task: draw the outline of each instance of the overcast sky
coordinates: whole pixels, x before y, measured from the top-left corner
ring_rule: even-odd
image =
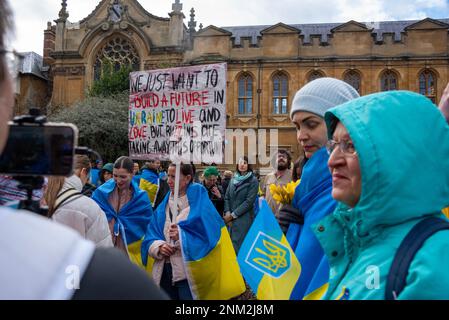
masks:
[[[193,6],[196,11],[196,20],[206,26],[213,24],[218,27],[244,25],[270,25],[282,22],[289,24],[341,22],[352,20],[363,22],[398,20],[421,19],[427,17],[436,18],[449,18],[449,0],[306,0],[181,0],[187,24],[189,19],[190,10]],[[61,7],[61,0],[9,0],[14,10],[16,25],[16,33],[13,47],[20,51],[34,51],[42,55],[43,37],[43,31],[46,27],[48,21],[52,21],[58,18],[58,13]],[[68,0],[69,21],[76,22],[84,18],[92,12],[100,0]],[[141,5],[148,11],[156,16],[167,17],[175,0],[140,0]]]

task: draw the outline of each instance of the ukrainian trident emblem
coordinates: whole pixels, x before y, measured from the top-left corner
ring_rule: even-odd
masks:
[[[291,256],[288,248],[277,240],[261,232],[260,231],[251,248],[245,261],[256,269],[272,277],[277,278],[281,277],[286,272],[290,269],[291,263]]]

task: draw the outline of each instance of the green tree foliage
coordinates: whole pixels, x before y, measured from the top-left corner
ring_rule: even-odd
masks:
[[[132,67],[125,65],[121,66],[119,70],[115,70],[113,64],[109,61],[105,60],[102,64],[101,78],[99,80],[95,81],[89,93],[90,96],[109,96],[115,94],[121,93],[125,91],[129,90],[129,73],[132,72]]]
[[[101,78],[97,80],[89,91],[88,96],[85,100],[70,107],[62,107],[52,111],[48,117],[50,121],[61,122],[66,122],[75,124],[79,130],[79,145],[91,148],[98,152],[102,157],[104,162],[114,162],[118,157],[129,154],[128,147],[128,116],[129,94],[129,74],[132,70],[130,66],[122,66],[117,72],[111,62],[105,60],[102,64]]]
[[[117,94],[113,94],[106,97],[98,96],[90,96],[85,100],[70,107],[61,108],[57,111],[49,116],[49,121],[74,123],[79,128],[79,145],[89,147],[97,151],[103,157],[103,161],[113,162],[120,156],[129,154],[128,147],[128,112],[129,96],[128,92],[122,92]]]

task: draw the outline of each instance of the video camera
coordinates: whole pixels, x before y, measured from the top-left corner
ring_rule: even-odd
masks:
[[[101,160],[101,157],[94,151],[87,148],[77,147],[78,137],[78,130],[76,126],[72,124],[62,123],[53,123],[47,122],[46,116],[41,116],[38,109],[30,109],[30,115],[15,117],[13,121],[9,123],[9,137],[5,148],[0,156],[0,174],[11,176],[20,183],[18,187],[27,191],[27,200],[20,201],[19,208],[35,212],[42,215],[47,216],[47,208],[41,208],[39,202],[32,200],[32,194],[33,190],[42,188],[44,183],[44,176],[69,176],[73,174],[74,154],[94,155]]]

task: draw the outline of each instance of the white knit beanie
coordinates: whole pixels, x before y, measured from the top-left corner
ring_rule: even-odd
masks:
[[[325,77],[323,78],[319,78],[308,83],[297,92],[293,100],[290,115],[292,119],[295,112],[302,111],[311,112],[323,118],[326,111],[331,108],[339,105],[356,98],[361,97],[352,86],[345,82],[334,78]]]

